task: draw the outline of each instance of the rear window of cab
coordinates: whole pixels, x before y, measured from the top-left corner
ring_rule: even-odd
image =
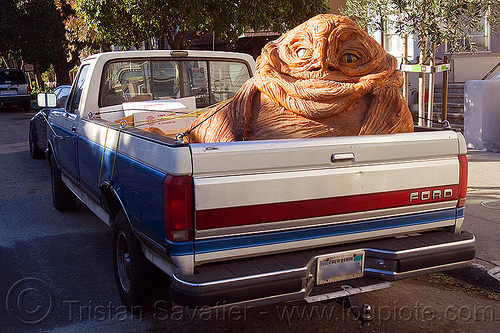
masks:
[[[22,71],[18,70],[10,69],[3,69],[1,70],[0,71],[0,84],[25,84],[27,83],[26,78]]]
[[[99,102],[101,108],[116,105],[126,102],[183,98],[195,96],[196,102],[196,108],[202,108],[232,98],[243,84],[251,77],[250,69],[245,62],[212,59],[208,60],[195,60],[189,59],[177,60],[173,59],[137,60],[127,60],[113,61],[106,64]]]

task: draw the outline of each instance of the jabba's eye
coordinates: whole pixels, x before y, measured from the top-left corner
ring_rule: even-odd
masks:
[[[312,54],[310,50],[305,48],[300,48],[297,52],[298,57],[301,59],[309,58]]]
[[[340,62],[343,63],[348,64],[356,62],[359,60],[359,57],[354,54],[350,53],[346,53],[340,58]]]

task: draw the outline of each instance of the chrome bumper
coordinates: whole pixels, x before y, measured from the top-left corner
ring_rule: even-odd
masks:
[[[305,300],[312,302],[354,294],[383,288],[389,286],[388,282],[421,275],[462,268],[470,266],[475,255],[475,237],[469,233],[453,234],[442,231],[436,231],[409,237],[384,239],[312,250],[216,264],[199,267],[196,275],[173,275],[171,293],[172,301],[178,305],[190,307],[221,307],[239,305],[262,305],[284,301]],[[319,286],[316,285],[316,264],[318,256],[359,249],[365,251],[365,268],[363,277]]]

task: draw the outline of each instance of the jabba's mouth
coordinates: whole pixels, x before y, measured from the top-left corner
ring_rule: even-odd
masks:
[[[362,76],[351,76],[347,75],[340,70],[331,65],[323,67],[314,66],[308,69],[300,71],[291,71],[288,73],[281,73],[291,78],[298,80],[324,80],[333,81],[339,83],[358,83]]]

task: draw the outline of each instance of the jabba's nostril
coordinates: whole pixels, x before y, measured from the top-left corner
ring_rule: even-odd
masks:
[[[328,69],[330,71],[334,71],[337,69],[333,66],[329,66]]]
[[[319,71],[322,69],[319,67],[314,67],[309,70],[315,72],[315,71]]]

